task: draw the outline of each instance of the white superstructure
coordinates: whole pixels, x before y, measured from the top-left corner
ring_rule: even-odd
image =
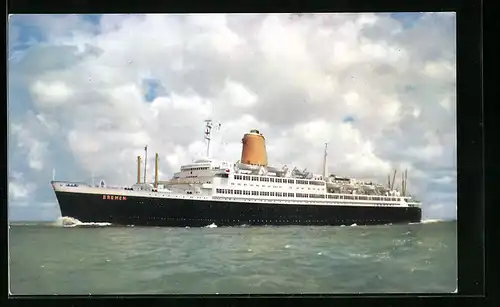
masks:
[[[157,185],[150,183],[138,183],[128,187],[111,187],[102,182],[98,185],[91,185],[76,183],[54,181],[53,186],[56,191],[81,193],[118,195],[120,197],[134,196],[160,198],[178,198],[200,200],[218,200],[232,202],[266,202],[280,204],[324,205],[393,207],[420,207],[420,202],[412,201],[412,197],[406,194],[406,178],[402,183],[402,192],[393,188],[394,184],[395,173],[391,184],[389,177],[388,186],[334,175],[328,175],[326,164],[327,149],[325,145],[323,174],[316,174],[295,168],[291,169],[286,166],[278,167],[263,165],[253,165],[239,162],[233,163],[209,158],[199,159],[181,166],[179,171],[174,174],[170,180],[157,182]],[[207,121],[205,136],[207,143],[207,157],[209,152],[212,125],[211,121]],[[259,133],[256,129],[250,133]]]

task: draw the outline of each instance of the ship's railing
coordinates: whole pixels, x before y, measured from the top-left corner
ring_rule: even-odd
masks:
[[[288,199],[284,198],[279,198],[277,199],[260,197],[256,198],[234,197],[234,195],[226,196],[219,195],[217,196],[212,196],[212,199],[217,199],[224,200],[250,202],[284,204],[297,204],[298,202],[302,204],[312,204],[325,205],[325,203],[328,205],[351,206],[353,205],[360,206],[392,207],[395,208],[407,207],[400,204],[402,203],[374,202],[363,202],[347,201],[339,199],[331,200],[328,202],[325,201],[328,199],[308,199],[292,198]]]

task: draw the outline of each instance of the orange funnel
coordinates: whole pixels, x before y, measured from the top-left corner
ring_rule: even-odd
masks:
[[[267,166],[267,154],[266,150],[265,139],[263,135],[257,130],[251,130],[250,132],[245,134],[242,140],[243,147],[242,145],[241,163],[246,164],[263,166]]]

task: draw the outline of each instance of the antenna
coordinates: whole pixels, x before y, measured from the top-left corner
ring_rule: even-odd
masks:
[[[52,181],[55,181],[56,172],[55,168],[53,168],[52,175]]]
[[[323,166],[323,180],[326,180],[327,175],[327,158],[328,152],[327,154],[328,143],[325,143],[324,155]]]
[[[146,179],[147,165],[147,147],[148,147],[146,144],[145,149],[145,159],[144,164],[145,162],[144,173],[144,183],[146,183]]]

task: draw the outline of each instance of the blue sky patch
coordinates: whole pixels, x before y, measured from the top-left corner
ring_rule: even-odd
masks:
[[[144,79],[142,83],[144,94],[145,92],[144,97],[147,102],[151,102],[155,100],[156,98],[165,94],[165,89],[164,87],[159,80],[155,79]]]
[[[353,116],[349,115],[349,116],[344,117],[343,122],[346,123],[351,123],[355,122],[355,118]]]
[[[391,13],[391,18],[395,19],[402,23],[403,27],[406,29],[410,28],[421,18],[422,14],[423,13],[415,12],[407,12],[403,13],[400,12],[396,13]]]

